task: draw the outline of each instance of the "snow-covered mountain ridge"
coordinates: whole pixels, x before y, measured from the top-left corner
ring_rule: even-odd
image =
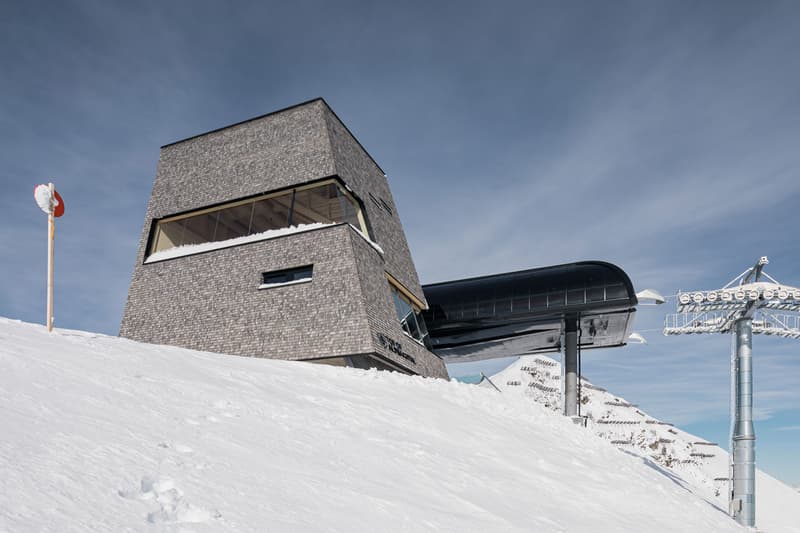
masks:
[[[47,334],[45,327],[0,319],[0,532],[218,531],[395,531],[512,532],[516,531],[625,532],[743,531],[692,484],[648,460],[620,452],[611,444],[520,394],[504,394],[472,385],[379,372],[204,353],[67,330]],[[797,508],[800,496],[789,489],[795,499],[782,502],[786,509]],[[762,528],[769,533],[794,530]]]
[[[605,439],[625,453],[635,455],[657,464],[671,475],[678,476],[692,487],[692,491],[715,503],[720,509],[726,509],[728,502],[728,452],[716,443],[706,441],[647,414],[637,406],[582,377],[580,391],[580,412],[586,419],[586,427],[600,437]],[[561,363],[545,355],[522,357],[491,378],[491,383],[505,394],[522,396],[537,404],[557,412],[561,410]],[[785,531],[800,532],[800,521],[788,515],[786,506],[800,504],[791,493],[793,488],[757,469],[756,490],[756,524],[759,531]]]

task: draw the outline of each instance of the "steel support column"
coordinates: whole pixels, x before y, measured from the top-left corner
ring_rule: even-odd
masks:
[[[565,321],[565,333],[564,337],[565,341],[564,354],[564,416],[577,417],[577,411],[578,357],[577,353],[578,343],[578,322],[576,317],[568,317]]]
[[[736,370],[735,377],[735,420],[733,436],[733,488],[731,496],[731,509],[733,517],[739,524],[749,527],[755,526],[755,434],[752,416],[753,399],[752,384],[752,317],[738,319],[735,325]]]

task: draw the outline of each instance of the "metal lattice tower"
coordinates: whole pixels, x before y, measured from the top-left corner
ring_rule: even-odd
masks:
[[[748,527],[755,527],[755,434],[752,416],[753,399],[752,384],[752,334],[774,335],[787,338],[800,339],[800,289],[783,285],[763,271],[769,260],[764,256],[753,266],[735,278],[721,289],[709,291],[679,292],[677,296],[677,313],[667,315],[664,330],[665,335],[701,333],[731,333],[734,347],[731,354],[731,411],[729,512],[737,522]]]

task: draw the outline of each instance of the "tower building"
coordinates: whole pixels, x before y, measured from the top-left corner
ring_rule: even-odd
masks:
[[[135,340],[245,356],[311,361],[362,368],[380,368],[427,376],[448,377],[443,361],[429,350],[430,343],[422,312],[428,307],[384,172],[321,98],[163,146],[147,211],[119,335]]]

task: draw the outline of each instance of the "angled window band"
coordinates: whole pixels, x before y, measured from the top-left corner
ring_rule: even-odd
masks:
[[[156,226],[149,250],[150,254],[179,246],[221,241],[261,233],[266,231],[316,223],[349,223],[368,236],[367,226],[359,203],[349,191],[335,178],[324,181],[266,194],[260,196],[164,218],[156,222]]]

